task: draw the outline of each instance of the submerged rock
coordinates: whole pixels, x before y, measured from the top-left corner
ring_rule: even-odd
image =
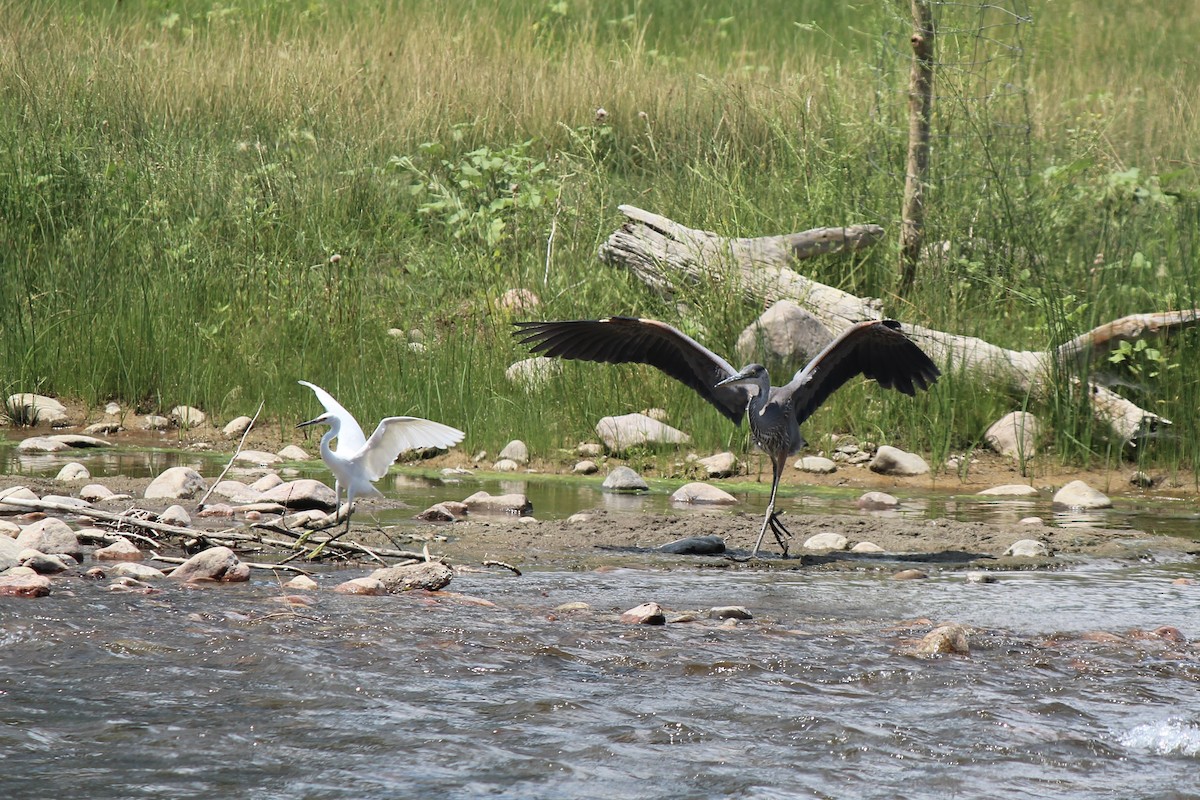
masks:
[[[898,508],[900,504],[897,498],[889,494],[878,491],[871,491],[861,495],[857,502],[858,507],[863,510],[886,510]]]
[[[1053,504],[1058,507],[1080,509],[1096,509],[1112,507],[1112,501],[1101,492],[1091,487],[1082,480],[1074,480],[1063,486],[1053,497]]]
[[[207,549],[193,556],[170,572],[171,580],[193,581],[239,582],[249,580],[250,568],[240,560],[234,551],[224,546],[215,546]]]
[[[1046,544],[1038,540],[1030,539],[1021,539],[1010,545],[1004,552],[1004,556],[1021,557],[1047,557],[1051,556],[1051,552]]]
[[[969,654],[969,632],[966,627],[958,624],[946,624],[938,627],[926,634],[916,648],[917,654],[922,655],[953,654]]]
[[[50,594],[51,581],[43,575],[37,574],[33,569],[16,567],[0,574],[0,596],[21,597],[42,597]]]
[[[982,490],[977,493],[978,496],[999,496],[1030,497],[1038,495],[1038,490],[1032,486],[1025,484],[1005,484]]]
[[[618,492],[630,492],[647,491],[649,488],[647,483],[637,472],[624,465],[616,467],[611,471],[602,484],[602,488],[607,491]]]
[[[719,488],[703,482],[694,482],[683,485],[670,496],[673,503],[688,504],[732,505],[738,502],[735,497]]]
[[[665,613],[659,603],[648,602],[628,610],[620,615],[620,621],[629,624],[664,625],[666,621]]]
[[[380,581],[386,590],[391,593],[400,593],[417,589],[437,591],[449,584],[453,576],[452,570],[442,562],[429,561],[413,564],[377,569],[369,577]]]
[[[123,537],[118,540],[103,547],[95,549],[92,553],[93,558],[100,561],[141,561],[142,554],[138,547],[129,540]]]

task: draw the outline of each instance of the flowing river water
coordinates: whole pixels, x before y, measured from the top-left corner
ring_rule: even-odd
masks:
[[[1200,647],[1200,580],[1195,563],[1183,556],[1140,563],[1091,560],[1060,571],[1001,571],[995,583],[977,584],[950,570],[921,581],[894,582],[887,573],[617,568],[583,572],[560,569],[460,574],[447,595],[346,596],[327,591],[310,593],[304,606],[280,602],[286,591],[272,574],[256,571],[249,583],[193,589],[168,584],[156,595],[122,594],[81,578],[57,578],[51,596],[34,600],[0,598],[0,784],[1,797],[508,798],[1200,798]],[[618,614],[650,599],[676,611],[743,605],[755,618],[732,624],[706,618],[657,626],[622,624]],[[1120,528],[1155,524],[1181,531],[1195,526],[1195,513],[1174,507],[1124,508],[1088,522]],[[929,622],[950,621],[971,627],[970,655],[915,656],[911,644],[929,629]],[[555,516],[603,502],[574,484],[529,482],[535,507]],[[930,496],[903,513],[941,515],[1051,514],[1043,505],[966,505],[952,498]],[[388,491],[417,505],[481,488],[399,476]],[[1173,625],[1186,641],[1149,633]],[[329,568],[348,579],[368,569]],[[591,610],[559,610],[564,603],[587,603]]]

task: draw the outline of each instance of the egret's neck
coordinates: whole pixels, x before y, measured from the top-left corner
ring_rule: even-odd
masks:
[[[332,454],[331,443],[338,436],[340,432],[341,423],[340,419],[334,418],[329,423],[329,430],[325,433],[320,442],[320,450],[323,457],[324,458]]]

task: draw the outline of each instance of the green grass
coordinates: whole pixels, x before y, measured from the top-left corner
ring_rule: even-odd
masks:
[[[724,286],[689,287],[668,301],[595,259],[596,248],[619,223],[618,203],[633,203],[699,228],[748,237],[866,220],[886,226],[889,239],[864,255],[819,259],[805,266],[810,276],[855,293],[883,297],[888,314],[1021,349],[1041,349],[1122,314],[1200,305],[1200,208],[1196,161],[1199,9],[1175,9],[1169,26],[1152,10],[1115,2],[1038,4],[1035,24],[1021,28],[1022,60],[1006,59],[968,33],[971,19],[944,19],[943,59],[995,58],[986,78],[962,70],[939,73],[938,125],[928,212],[929,237],[953,243],[943,257],[923,265],[913,295],[899,299],[896,243],[904,157],[905,5],[763,2],[436,3],[297,0],[0,2],[0,391],[44,391],[100,405],[113,398],[149,411],[189,402],[226,419],[265,404],[267,417],[305,419],[316,402],[296,379],[323,384],[364,420],[408,412],[444,420],[468,430],[467,448],[495,450],[516,435],[543,453],[590,437],[597,417],[659,405],[707,451],[746,440],[690,393],[650,369],[571,364],[547,387],[527,396],[507,384],[503,369],[520,356],[497,298],[510,287],[531,288],[544,303],[532,316],[558,319],[633,312],[669,320],[726,354],[757,313]],[[836,395],[805,429],[814,444],[835,431],[945,457],[977,446],[988,423],[1028,401],[951,371],[931,395],[912,400],[855,385]],[[1188,471],[1198,458],[1196,336],[1190,332],[1129,360],[1124,391],[1177,424],[1133,455],[1141,465]],[[1054,457],[1075,463],[1114,464],[1124,455],[1065,392],[1029,409],[1048,417],[1054,432]],[[415,355],[390,329],[422,330],[429,350]],[[1028,90],[979,103],[969,99],[1010,82]]]

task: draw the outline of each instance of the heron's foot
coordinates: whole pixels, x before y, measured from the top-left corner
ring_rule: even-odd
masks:
[[[782,551],[784,559],[789,556],[789,541],[791,538],[791,533],[784,525],[777,512],[773,512],[768,519],[768,523]]]

